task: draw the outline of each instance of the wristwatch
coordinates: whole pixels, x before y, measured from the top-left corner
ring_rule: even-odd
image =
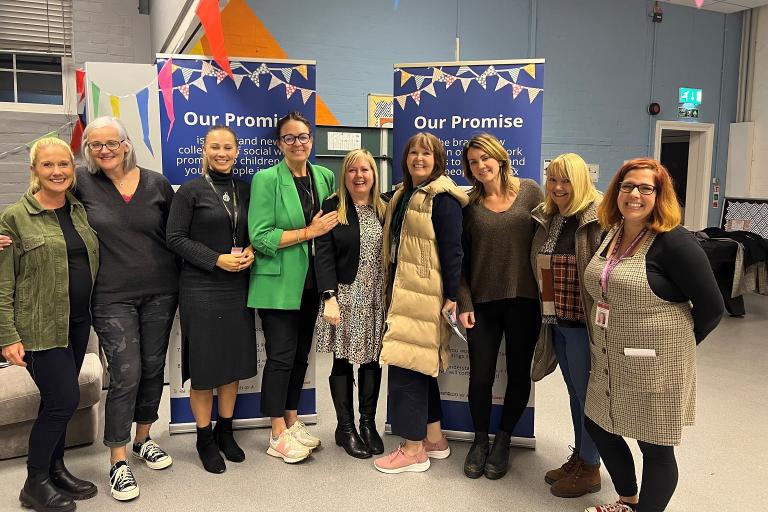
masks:
[[[328,300],[334,297],[337,295],[336,291],[332,290],[327,290],[322,292],[322,299],[324,300]]]

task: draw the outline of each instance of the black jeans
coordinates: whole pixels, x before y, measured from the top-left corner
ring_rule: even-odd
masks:
[[[161,398],[164,380],[164,368],[170,334],[177,305],[177,295],[161,294],[126,301],[107,304],[94,304],[92,309],[94,329],[98,335],[107,360],[110,380],[105,406],[104,444],[109,447],[123,447],[130,441],[132,423],[151,424],[158,419],[158,409]]]
[[[441,420],[442,414],[440,394],[437,379],[433,377],[411,370],[390,365],[388,372],[388,387],[390,410],[390,416],[392,433],[410,441],[420,441],[426,438],[427,425]]]
[[[265,337],[265,350],[267,358],[262,376],[261,397],[261,413],[269,417],[282,417],[285,410],[297,410],[308,364],[308,357],[311,347],[315,323],[319,308],[319,297],[316,289],[304,289],[299,310],[258,309]]]
[[[86,320],[77,323],[70,322],[68,347],[26,352],[24,359],[29,373],[40,391],[40,410],[30,433],[27,466],[29,475],[40,474],[48,474],[51,461],[63,458],[67,424],[76,411],[80,398],[78,379],[85,355],[90,331],[90,321]]]
[[[678,470],[673,447],[637,441],[643,455],[642,486],[640,491],[637,512],[663,512],[675,491],[678,480]],[[621,496],[633,496],[639,493],[632,454],[625,440],[620,436],[607,432],[589,418],[585,416],[585,426],[596,445],[605,466],[610,475],[617,493]]]
[[[507,374],[507,380],[500,429],[506,432],[512,432],[526,408],[531,390],[530,371],[534,349],[541,327],[540,307],[537,300],[524,298],[514,298],[474,304],[475,327],[467,330],[470,365],[468,400],[475,432],[489,432],[492,401],[492,387],[495,379],[497,362],[502,336],[505,340],[505,351]]]

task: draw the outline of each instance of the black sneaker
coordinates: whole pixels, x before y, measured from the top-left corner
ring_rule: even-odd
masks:
[[[139,496],[139,488],[130,468],[126,461],[118,461],[110,470],[110,477],[111,493],[112,497],[119,501],[126,501],[131,500]]]
[[[149,438],[143,443],[134,443],[132,450],[134,456],[145,462],[150,469],[158,470],[166,468],[172,464],[172,458],[163,450],[159,446],[156,442]]]

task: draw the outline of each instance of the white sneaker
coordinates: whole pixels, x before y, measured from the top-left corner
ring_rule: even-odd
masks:
[[[314,436],[309,432],[304,423],[298,420],[287,430],[302,444],[311,450],[319,447],[321,443],[320,439]]]
[[[596,506],[588,507],[584,512],[634,512],[634,509],[619,500],[614,503]]]
[[[126,461],[118,461],[110,470],[110,478],[111,494],[113,498],[119,501],[126,501],[131,500],[139,496],[139,488],[130,468]]]
[[[306,459],[310,456],[311,450],[294,437],[294,435],[288,430],[284,430],[275,440],[270,434],[270,445],[266,453],[272,456],[282,458],[285,463],[296,463]]]
[[[163,450],[159,446],[154,440],[148,438],[143,444],[134,443],[133,445],[132,452],[134,456],[145,462],[150,469],[158,470],[166,468],[172,464],[172,458]]]

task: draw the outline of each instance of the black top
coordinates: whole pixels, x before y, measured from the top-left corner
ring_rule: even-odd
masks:
[[[110,303],[158,294],[176,294],[178,286],[178,268],[175,256],[166,244],[166,224],[174,194],[172,187],[162,174],[141,168],[138,186],[131,200],[126,203],[115,186],[102,172],[92,175],[85,168],[77,169],[77,184],[75,195],[85,205],[89,223],[96,232],[100,243],[100,266],[93,292],[93,303]]]
[[[183,276],[206,274],[206,279],[213,279],[217,276],[225,280],[230,273],[215,266],[220,254],[230,254],[233,245],[232,220],[235,212],[234,208],[235,196],[233,187],[237,186],[238,217],[236,239],[240,247],[246,247],[250,244],[247,227],[247,217],[250,195],[250,186],[241,180],[233,179],[231,175],[218,173],[211,170],[208,174],[214,187],[203,177],[189,181],[179,188],[172,204],[167,226],[167,241],[170,248],[184,260],[182,270]],[[240,272],[246,281],[249,272]],[[228,214],[224,204],[229,208],[232,218]]]
[[[317,189],[311,177],[311,171],[308,170],[307,176],[299,177],[294,176],[294,181],[302,207],[306,225],[310,225],[313,217],[320,211],[319,196]],[[311,289],[316,288],[315,265],[315,255],[312,251],[316,252],[316,239],[309,241],[308,269],[304,289]]]
[[[87,248],[81,237],[75,229],[71,216],[71,205],[67,202],[63,207],[55,209],[55,213],[62,231],[67,249],[69,290],[69,300],[70,312],[69,319],[71,324],[84,321],[90,321],[90,297],[92,289],[92,279]]]
[[[337,290],[338,284],[352,284],[357,274],[360,255],[360,228],[356,208],[348,200],[347,217],[348,225],[339,224],[329,232],[316,239],[316,250],[315,267],[318,287],[318,291]],[[321,210],[325,213],[338,210],[339,198],[334,195],[323,202]]]
[[[579,219],[577,215],[574,215],[564,218],[559,235],[553,250],[553,254],[568,255],[575,255],[575,249],[576,245],[575,236],[579,223]]]
[[[724,311],[724,303],[705,252],[695,239],[694,235],[682,226],[678,226],[671,231],[658,234],[646,255],[646,273],[651,290],[661,299],[671,302],[691,302],[693,307],[691,312],[694,323],[694,332],[697,343],[701,342],[718,324]]]

